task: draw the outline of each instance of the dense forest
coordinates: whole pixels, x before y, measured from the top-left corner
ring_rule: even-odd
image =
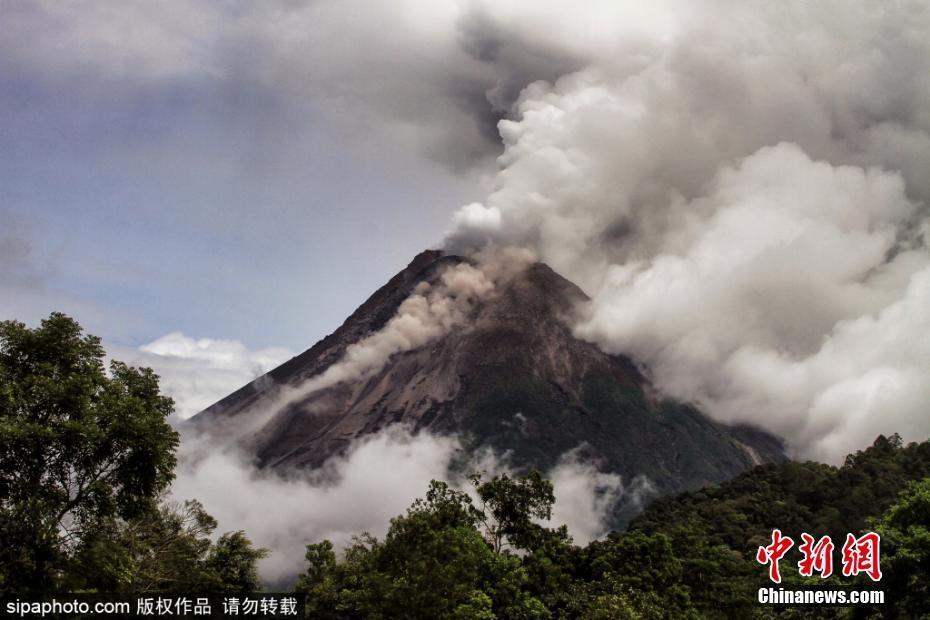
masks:
[[[586,618],[663,618],[928,617],[930,607],[930,442],[904,444],[894,436],[878,438],[871,447],[849,456],[840,468],[806,461],[761,466],[726,483],[655,502],[624,531],[582,547],[574,544],[565,527],[547,526],[554,500],[552,484],[537,471],[491,477],[473,475],[466,491],[436,480],[405,513],[394,518],[382,541],[362,532],[347,549],[337,549],[327,540],[307,545],[306,568],[295,585],[311,618],[448,618],[461,619]],[[164,495],[173,479],[178,436],[165,421],[173,406],[160,392],[156,374],[114,362],[105,370],[102,344],[66,315],[54,314],[33,330],[15,321],[0,322],[0,595],[46,592],[243,592],[261,590],[256,563],[266,554],[241,531],[215,536],[217,523],[195,499],[173,504]],[[867,576],[800,577],[797,546],[781,560],[782,588],[883,589],[885,604],[842,607],[763,605],[756,601],[759,588],[772,586],[766,568],[756,561],[757,548],[768,544],[776,527],[798,541],[801,533],[832,537],[839,547],[847,534],[880,533],[882,580],[874,584]]]

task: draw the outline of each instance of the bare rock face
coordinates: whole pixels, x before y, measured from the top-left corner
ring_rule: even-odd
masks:
[[[550,468],[568,451],[577,450],[602,471],[619,473],[627,481],[645,475],[656,495],[675,493],[726,480],[758,464],[784,460],[781,441],[759,430],[717,424],[688,404],[660,399],[632,360],[603,352],[593,344],[574,338],[567,320],[586,294],[543,264],[537,262],[503,284],[474,307],[468,321],[421,347],[393,355],[381,369],[364,379],[340,383],[294,402],[263,423],[247,440],[259,466],[275,468],[314,467],[344,450],[352,440],[397,422],[438,434],[457,433],[467,449],[491,448],[518,468]],[[427,250],[361,305],[340,328],[301,354],[195,416],[194,424],[210,430],[249,416],[260,416],[268,394],[287,386],[296,386],[338,361],[350,345],[381,329],[420,282],[435,282],[444,269],[467,260]],[[616,514],[615,524],[622,525],[632,513],[629,507]]]

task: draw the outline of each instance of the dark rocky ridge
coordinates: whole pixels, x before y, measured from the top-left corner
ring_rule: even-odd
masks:
[[[594,345],[574,338],[566,319],[586,294],[540,262],[501,286],[477,307],[469,322],[420,348],[395,355],[372,377],[317,392],[279,412],[249,439],[249,446],[262,468],[314,467],[344,450],[353,439],[399,422],[436,433],[460,433],[469,448],[489,447],[508,456],[513,466],[551,468],[565,452],[578,448],[602,470],[621,474],[626,481],[645,474],[659,495],[681,492],[729,479],[759,463],[784,460],[782,445],[776,438],[755,429],[717,424],[689,405],[658,398],[648,380],[627,357],[606,354]],[[249,416],[262,408],[262,397],[278,386],[295,386],[339,360],[347,346],[382,328],[420,281],[433,281],[444,268],[466,259],[430,251],[422,253],[356,310],[339,329],[309,349],[195,416],[194,423],[201,428],[219,428],[231,417]],[[616,515],[617,525],[626,521],[635,508],[627,506]]]

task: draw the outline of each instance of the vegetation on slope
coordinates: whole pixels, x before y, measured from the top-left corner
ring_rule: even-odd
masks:
[[[850,456],[842,467],[798,461],[759,467],[727,483],[656,502],[623,533],[612,534],[583,548],[574,545],[564,528],[546,528],[533,519],[547,517],[553,499],[551,485],[534,471],[522,478],[473,479],[480,507],[466,494],[434,481],[425,497],[392,521],[384,542],[364,534],[339,558],[329,541],[308,546],[308,568],[297,589],[306,595],[314,618],[626,618],[923,617],[930,612],[927,586],[930,564],[930,442],[903,446],[897,436],[878,438],[872,447]],[[834,566],[841,566],[840,547],[847,534],[874,530],[882,534],[883,582],[875,585],[862,576],[800,577],[797,546],[782,561],[783,588],[885,589],[885,605],[832,607],[762,606],[756,601],[759,588],[772,586],[766,569],[755,560],[757,547],[767,545],[775,527],[799,541],[801,533],[831,536],[837,543]]]

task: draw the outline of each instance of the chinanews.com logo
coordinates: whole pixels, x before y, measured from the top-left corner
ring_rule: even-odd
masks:
[[[758,602],[765,604],[884,604],[884,592],[880,590],[806,589],[792,589],[764,587],[758,590]],[[874,532],[868,532],[858,537],[849,532],[841,550],[841,573],[843,577],[867,576],[873,582],[879,582],[882,577],[880,565],[880,535]],[[830,536],[824,536],[819,539],[803,532],[800,536],[802,543],[797,547],[802,558],[797,562],[798,572],[802,577],[811,577],[817,574],[822,580],[834,576],[834,543]],[[782,584],[780,562],[795,545],[795,540],[782,534],[781,530],[773,529],[771,537],[771,543],[765,546],[758,546],[755,560],[763,566],[767,565],[769,579],[775,584]]]

